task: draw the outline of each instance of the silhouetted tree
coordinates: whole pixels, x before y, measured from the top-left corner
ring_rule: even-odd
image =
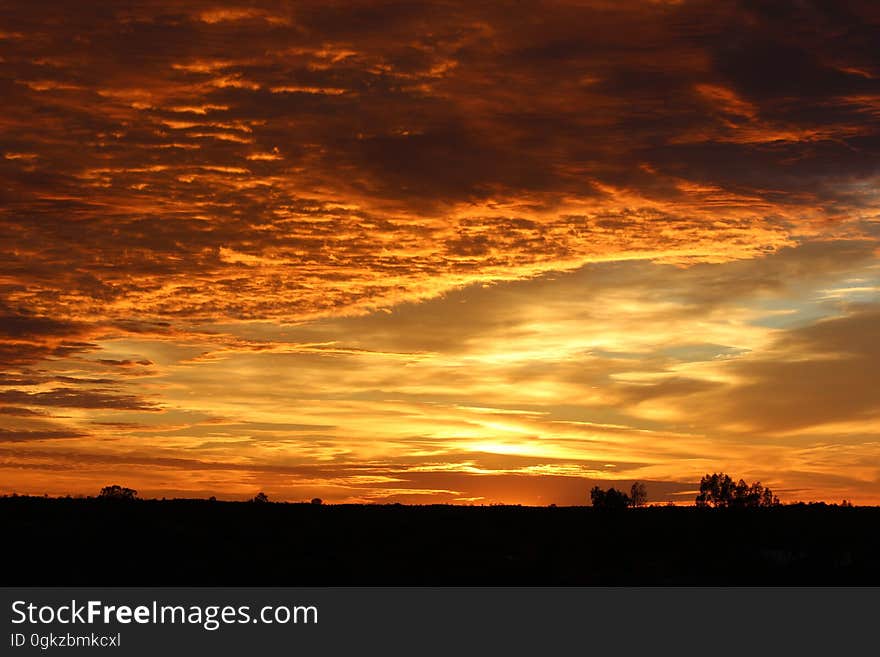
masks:
[[[591,501],[594,508],[602,510],[621,510],[631,505],[631,500],[626,494],[612,487],[607,490],[602,490],[599,486],[595,486],[590,493]]]
[[[251,501],[255,503],[269,503],[269,498],[265,493],[261,491],[254,497]]]
[[[749,508],[766,507],[779,505],[779,499],[774,496],[769,488],[764,488],[759,481],[749,485],[742,479],[734,483],[730,476],[723,473],[706,474],[701,480],[699,493],[696,497],[695,502],[698,507],[729,508]]]
[[[779,497],[774,496],[770,488],[764,488],[761,499],[761,506],[764,507],[776,506],[780,505]]]
[[[733,483],[732,479],[727,475],[722,473],[715,473],[711,475],[706,475],[701,479],[699,491],[695,501],[697,507],[724,507],[728,506],[732,495]]]
[[[311,504],[314,505],[322,505],[323,503],[322,499],[316,497],[311,500]]]
[[[133,489],[120,486],[121,485],[112,485],[103,487],[98,496],[99,499],[125,500],[127,501],[137,499],[137,491]]]
[[[601,506],[604,501],[605,495],[605,491],[597,485],[592,488],[590,492],[590,497],[592,506],[597,507]]]
[[[646,486],[641,482],[637,481],[632,484],[630,492],[630,502],[633,507],[639,507],[645,505],[647,501],[647,493]]]

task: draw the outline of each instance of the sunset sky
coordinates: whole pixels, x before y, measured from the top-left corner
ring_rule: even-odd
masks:
[[[646,482],[650,501],[692,502],[701,475],[719,470],[770,486],[781,499],[880,503],[880,7],[870,1],[330,2],[3,2],[0,21],[0,493],[91,495],[114,482],[137,489],[141,496],[247,498],[263,490],[274,500],[343,502],[585,504],[590,487]]]

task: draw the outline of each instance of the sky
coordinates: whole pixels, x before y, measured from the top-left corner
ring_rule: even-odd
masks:
[[[484,504],[586,504],[590,488],[646,483],[649,502],[692,503],[701,475],[720,471],[768,486],[782,499],[880,504],[880,6],[870,1],[823,1],[331,2],[147,2],[3,2],[0,19],[0,493],[93,495],[110,483],[136,488],[142,497],[248,498],[263,490],[272,500]]]

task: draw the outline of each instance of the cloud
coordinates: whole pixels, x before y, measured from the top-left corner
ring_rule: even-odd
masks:
[[[880,366],[880,349],[875,338],[880,314],[880,306],[874,305],[855,309],[846,316],[825,320],[782,334],[764,354],[730,363],[737,382],[718,391],[710,403],[717,403],[720,417],[727,423],[743,424],[767,431],[782,432],[834,423],[880,419],[880,385],[875,374]]]
[[[0,406],[0,414],[15,416],[29,417],[36,416],[38,417],[44,415],[41,413],[32,409],[10,406]]]
[[[523,278],[588,262],[637,257],[695,262],[750,258],[784,248],[802,231],[859,232],[859,220],[875,202],[870,183],[878,176],[876,98],[880,90],[871,47],[876,13],[867,7],[773,10],[751,3],[610,4],[557,2],[535,11],[542,29],[525,29],[502,5],[332,8],[304,2],[292,13],[272,5],[220,6],[187,12],[161,3],[101,10],[45,27],[22,5],[8,16],[17,39],[0,42],[13,81],[6,84],[8,152],[35,156],[0,160],[5,202],[0,218],[11,256],[0,267],[6,298],[48,316],[129,318],[132,311],[168,318],[295,318],[357,312],[423,298],[476,281]]]
[[[48,391],[31,393],[18,390],[7,390],[0,392],[0,401],[5,403],[18,404],[26,406],[42,406],[89,409],[148,410],[158,410],[153,403],[146,401],[135,395],[127,395],[98,391],[63,388],[56,388]]]
[[[30,442],[49,440],[62,439],[80,438],[85,435],[81,433],[62,430],[23,430],[19,431],[0,428],[0,443],[7,443]]]
[[[47,317],[9,314],[0,315],[0,335],[9,339],[25,339],[50,335],[64,336],[64,337],[80,333],[82,329],[82,324],[54,319]]]

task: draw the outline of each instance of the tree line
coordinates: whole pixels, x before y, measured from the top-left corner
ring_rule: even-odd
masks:
[[[758,481],[749,485],[742,479],[735,483],[729,475],[722,473],[712,473],[702,477],[698,493],[695,499],[695,505],[699,508],[755,508],[779,506],[780,502],[769,487],[765,487]],[[606,490],[594,485],[590,492],[590,501],[594,508],[605,510],[621,510],[626,508],[643,506],[647,501],[647,492],[644,484],[638,481],[633,483],[629,495],[612,487]]]
[[[736,482],[726,473],[714,473],[703,476],[700,482],[699,491],[695,498],[695,506],[699,508],[763,508],[779,506],[780,502],[769,487],[764,487],[759,481],[748,484],[741,478]],[[605,490],[595,485],[590,491],[590,502],[594,508],[605,510],[620,510],[632,507],[643,507],[648,501],[647,489],[644,483],[636,481],[631,486],[628,494],[613,487]],[[101,489],[98,498],[108,500],[134,500],[138,499],[136,490],[118,485],[110,485]],[[265,493],[261,492],[249,501],[257,503],[266,503],[270,500]],[[313,498],[310,504],[321,505],[323,501],[319,498]],[[844,507],[850,504],[844,500]]]
[[[700,481],[700,491],[696,497],[695,502],[697,507],[730,508],[747,508],[770,507],[780,505],[779,499],[774,495],[769,487],[763,487],[760,482],[755,482],[749,485],[742,479],[734,483],[731,477],[723,473],[706,474]]]

